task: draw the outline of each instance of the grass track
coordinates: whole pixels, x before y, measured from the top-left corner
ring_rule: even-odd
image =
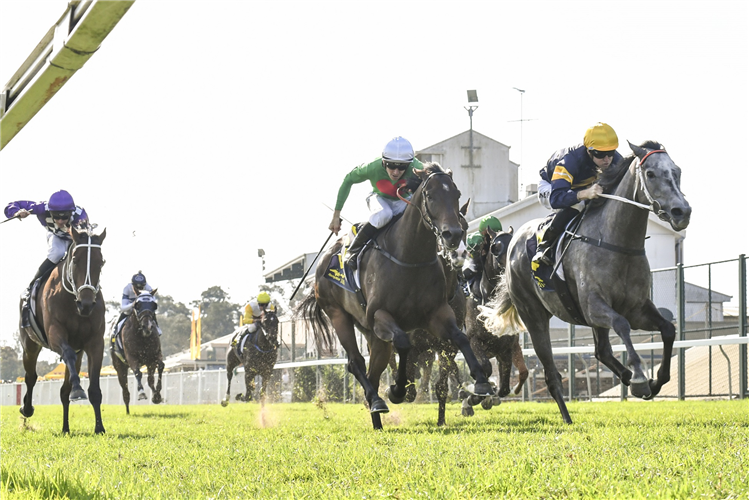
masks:
[[[555,404],[507,403],[469,419],[461,418],[459,404],[448,405],[448,427],[437,429],[435,405],[391,405],[383,433],[372,431],[368,411],[360,405],[276,404],[262,410],[258,404],[183,406],[134,406],[126,417],[123,406],[102,406],[107,435],[93,436],[93,412],[89,405],[71,405],[71,436],[61,436],[62,406],[37,406],[35,416],[24,423],[15,407],[3,406],[0,415],[1,477],[0,495],[3,499],[280,498],[458,498],[749,498],[749,401],[715,402],[573,403],[568,406],[575,424],[564,426]]]

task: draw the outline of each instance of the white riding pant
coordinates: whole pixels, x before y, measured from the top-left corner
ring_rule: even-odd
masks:
[[[366,200],[370,212],[369,223],[376,228],[381,228],[391,220],[395,216],[405,211],[407,204],[401,200],[393,200],[385,198],[373,192],[369,194]]]
[[[538,185],[538,192],[537,194],[540,205],[541,203],[546,209],[557,211],[561,209],[553,209],[550,204],[550,195],[552,191],[551,183],[541,179]],[[580,201],[580,202],[576,204],[570,207],[580,211],[584,210],[585,205],[584,201]]]
[[[68,248],[72,242],[70,240],[59,237],[48,231],[47,236],[47,242],[48,246],[47,259],[56,264],[63,258]]]

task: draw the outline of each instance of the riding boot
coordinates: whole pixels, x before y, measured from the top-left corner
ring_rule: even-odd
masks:
[[[34,277],[31,281],[28,287],[25,292],[25,297],[27,298],[30,296],[31,290],[35,282],[40,278],[48,274],[51,270],[55,268],[57,264],[53,262],[46,258],[37,271]]]
[[[357,268],[357,257],[366,243],[373,237],[377,230],[377,228],[368,223],[359,230],[354,240],[349,247],[348,252],[344,260],[344,264],[349,266],[354,272]]]
[[[556,212],[552,221],[545,231],[542,240],[538,245],[537,252],[532,261],[536,263],[543,263],[549,265],[553,264],[553,259],[555,243],[557,239],[565,230],[567,226],[580,212],[576,209],[571,207],[567,207]]]

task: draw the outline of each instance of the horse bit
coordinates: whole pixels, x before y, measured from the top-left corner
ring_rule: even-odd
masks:
[[[91,252],[91,248],[101,248],[101,245],[91,244],[92,231],[97,226],[94,224],[87,227],[88,239],[88,243],[75,244],[70,250],[70,260],[65,262],[63,270],[63,277],[62,281],[63,287],[67,292],[75,296],[76,300],[80,300],[80,294],[82,290],[89,289],[93,291],[95,300],[100,288],[99,284],[95,287],[93,286],[90,272]],[[87,248],[87,254],[86,277],[83,285],[76,289],[73,274],[73,269],[74,253],[79,247],[83,247]]]

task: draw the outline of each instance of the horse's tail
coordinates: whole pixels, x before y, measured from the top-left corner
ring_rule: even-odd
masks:
[[[332,326],[328,318],[319,306],[317,301],[314,289],[301,303],[297,308],[295,313],[296,317],[301,318],[307,328],[311,328],[318,348],[321,351],[325,349],[330,350],[335,343]]]
[[[510,297],[507,282],[507,274],[505,273],[502,277],[494,297],[486,306],[479,306],[480,312],[478,319],[483,322],[487,330],[498,336],[515,334],[520,331],[525,331],[526,329]]]

